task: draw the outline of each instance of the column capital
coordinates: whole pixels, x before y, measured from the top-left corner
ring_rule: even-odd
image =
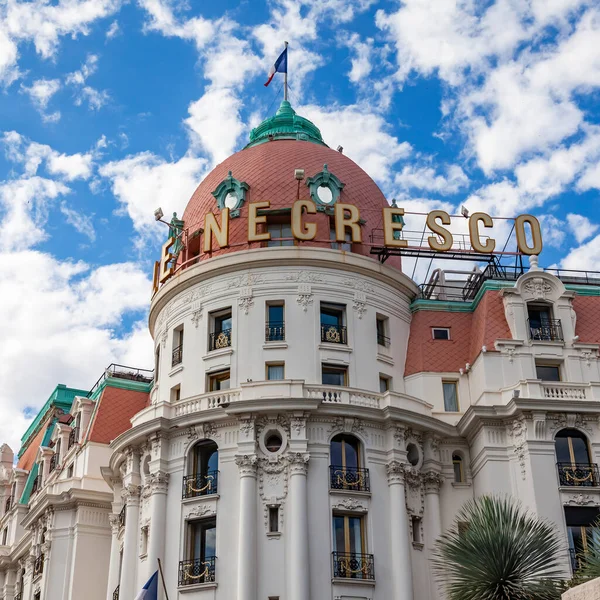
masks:
[[[235,457],[235,461],[239,469],[240,477],[257,477],[257,462],[258,460],[256,455],[239,455]]]
[[[167,493],[168,486],[170,475],[163,471],[156,471],[158,472],[150,473],[147,477],[146,484],[149,488],[150,494],[161,493]]]
[[[395,460],[386,464],[387,477],[388,481],[388,485],[399,484],[404,484],[405,480],[405,464]]]
[[[141,491],[141,486],[137,485],[129,484],[131,485],[124,486],[121,493],[123,499],[128,505],[139,502]]]
[[[113,536],[117,536],[120,528],[120,518],[118,514],[113,513],[109,515],[109,521],[111,528],[111,532]]]
[[[290,475],[306,475],[308,468],[308,463],[310,456],[308,453],[303,453],[299,452],[297,453],[291,453],[288,457],[290,468]]]
[[[444,480],[440,473],[431,470],[422,474],[422,477],[425,489],[425,494],[432,493],[439,494],[440,488]]]

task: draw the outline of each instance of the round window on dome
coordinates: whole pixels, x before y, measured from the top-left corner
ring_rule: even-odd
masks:
[[[329,186],[322,184],[317,189],[317,194],[320,201],[325,204],[330,204],[333,200],[333,195],[332,191]]]
[[[235,192],[231,191],[226,195],[224,203],[227,208],[232,209],[236,208],[237,205],[239,201],[238,197]]]
[[[281,449],[282,443],[282,439],[281,435],[277,432],[271,432],[266,436],[265,445],[268,451],[273,453],[277,452]]]

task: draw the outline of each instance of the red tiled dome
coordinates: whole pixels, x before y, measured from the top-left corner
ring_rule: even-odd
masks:
[[[233,177],[249,186],[239,217],[230,219],[229,248],[219,249],[214,243],[212,255],[261,247],[261,243],[247,243],[248,202],[270,201],[270,209],[290,208],[297,199],[310,199],[309,188],[304,181],[298,182],[294,175],[295,169],[304,169],[306,178],[312,177],[321,172],[326,163],[330,173],[336,176],[344,185],[338,201],[354,205],[359,208],[361,218],[365,223],[362,228],[362,244],[354,244],[352,250],[363,255],[369,255],[372,231],[375,236],[374,245],[382,245],[382,208],[389,205],[380,189],[367,173],[345,155],[326,146],[307,141],[284,139],[276,139],[243,149],[216,166],[197,188],[190,200],[183,215],[184,225],[190,236],[204,225],[205,214],[213,211],[221,222],[216,200],[212,193],[231,171]],[[331,218],[320,211],[317,215],[307,215],[304,220],[317,223],[318,232],[315,241],[297,243],[321,247],[332,247],[329,241]],[[387,265],[399,267],[399,261],[388,260]],[[201,259],[210,257],[202,254]]]

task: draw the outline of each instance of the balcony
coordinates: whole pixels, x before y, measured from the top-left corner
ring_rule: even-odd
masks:
[[[219,332],[210,333],[209,340],[209,349],[210,351],[227,348],[231,346],[232,338],[232,329],[227,329]]]
[[[339,344],[347,344],[347,329],[345,326],[323,325],[321,327],[321,341],[323,342]]]
[[[173,349],[172,354],[172,367],[174,367],[180,364],[181,364],[182,360],[183,351],[183,347],[184,346],[180,345]]]
[[[214,582],[215,580],[215,556],[198,559],[179,562],[179,570],[178,585],[182,586]]]
[[[593,463],[587,464],[557,463],[560,486],[571,487],[596,487],[600,485],[600,479],[598,465]]]
[[[57,466],[58,458],[57,454],[55,454],[51,457],[49,467],[49,472],[53,472],[56,468]]]
[[[42,574],[43,573],[44,563],[44,554],[40,554],[34,561],[33,574],[34,577]]]
[[[536,341],[556,341],[563,342],[564,340],[561,321],[560,319],[550,319],[546,321],[542,321],[539,325],[537,322],[534,327],[528,318],[528,323],[530,334],[530,339]]]
[[[381,346],[388,347],[389,347],[391,341],[389,337],[387,337],[381,333],[377,332],[377,344]]]
[[[68,447],[69,450],[74,444],[79,443],[79,427],[74,427],[69,434]]]
[[[333,578],[354,579],[373,581],[375,579],[374,564],[374,556],[370,554],[332,552],[333,562]]]
[[[118,585],[115,589],[112,596],[113,600],[119,600],[119,595],[120,585]]]
[[[343,467],[330,465],[330,489],[335,490],[370,492],[370,488],[369,469]]]
[[[265,341],[285,341],[285,326],[284,322],[268,322],[265,327]]]
[[[119,527],[121,528],[125,527],[126,519],[126,505],[124,505],[121,510],[119,514],[118,521]]]
[[[198,473],[193,475],[185,476],[183,479],[183,484],[182,497],[183,499],[214,494],[216,494],[218,490],[218,470],[210,471],[205,474]]]

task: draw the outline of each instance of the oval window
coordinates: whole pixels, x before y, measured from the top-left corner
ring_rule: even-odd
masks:
[[[224,203],[226,207],[230,209],[232,209],[236,207],[238,203],[238,198],[236,194],[232,191],[231,191],[226,195]]]
[[[419,461],[419,450],[415,444],[410,443],[407,447],[407,458],[409,462],[412,466],[416,466]]]
[[[279,433],[270,433],[267,437],[265,442],[265,446],[269,452],[275,453],[275,452],[279,451],[282,445],[282,439]]]
[[[325,204],[330,204],[333,200],[333,195],[331,189],[326,185],[320,185],[317,189],[317,194],[320,201]]]

